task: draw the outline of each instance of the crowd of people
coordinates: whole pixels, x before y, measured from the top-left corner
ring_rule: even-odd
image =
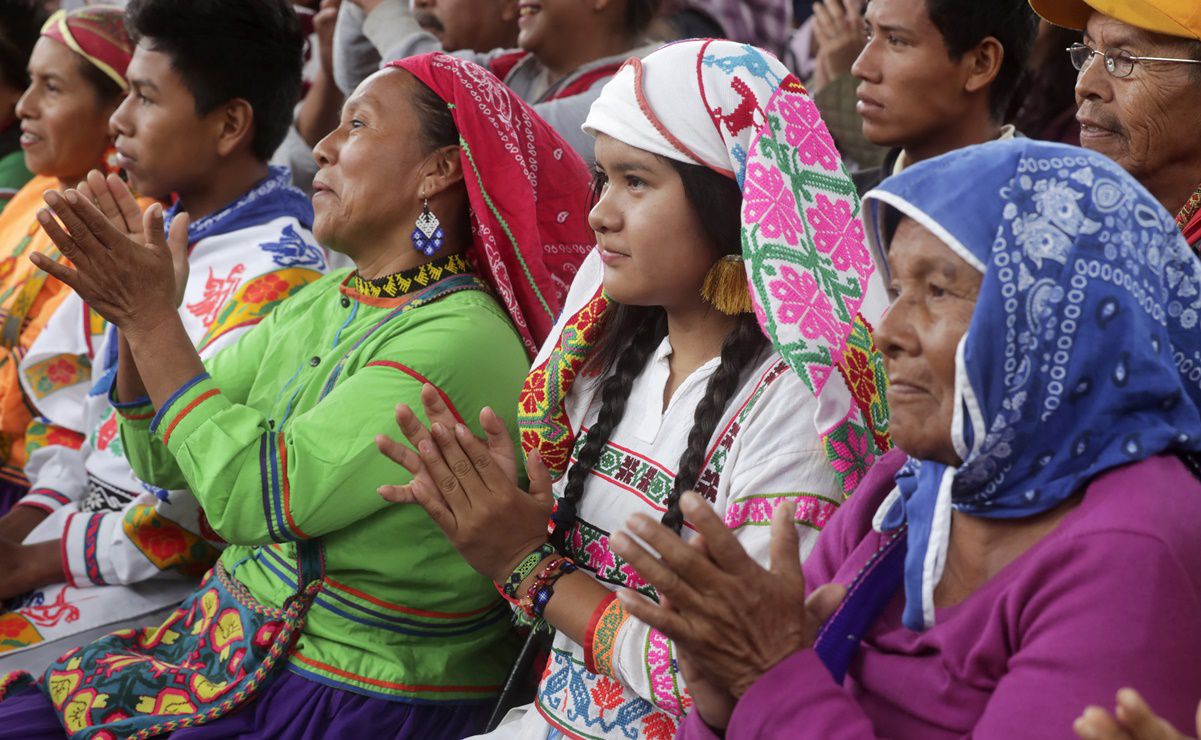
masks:
[[[1192,0],[187,0],[2,0],[0,21],[0,738],[392,737],[410,739],[1054,738],[1180,740],[1201,729],[1201,469],[1201,6]]]

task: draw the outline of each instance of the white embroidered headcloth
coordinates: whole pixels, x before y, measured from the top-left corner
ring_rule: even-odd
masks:
[[[743,253],[757,319],[777,350],[820,400],[816,425],[846,494],[851,492],[876,453],[888,448],[884,369],[871,340],[871,323],[881,317],[887,301],[866,245],[857,192],[816,106],[801,83],[772,55],[755,47],[724,40],[691,40],[665,46],[641,60],[631,59],[605,86],[582,127],[592,135],[605,134],[625,144],[680,162],[705,166],[737,180],[742,189]]]

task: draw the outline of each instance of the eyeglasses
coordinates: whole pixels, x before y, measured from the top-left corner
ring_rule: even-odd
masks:
[[[1124,50],[1118,49],[1110,49],[1104,52],[1099,51],[1081,43],[1076,43],[1067,48],[1072,64],[1076,70],[1081,71],[1087,66],[1093,56],[1098,55],[1104,57],[1106,72],[1116,78],[1124,78],[1129,76],[1133,71],[1137,63],[1148,62],[1183,63],[1188,64],[1201,64],[1201,60],[1173,58],[1151,57],[1141,57],[1135,56]]]

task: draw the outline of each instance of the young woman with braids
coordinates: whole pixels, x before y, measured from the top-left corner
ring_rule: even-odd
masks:
[[[609,534],[637,511],[655,515],[686,539],[695,540],[679,509],[682,492],[695,488],[710,502],[745,548],[767,561],[769,517],[784,502],[797,502],[803,551],[810,550],[821,527],[887,441],[886,422],[865,315],[879,315],[884,293],[867,287],[873,269],[863,241],[854,189],[809,96],[775,58],[751,47],[722,41],[695,41],[666,46],[640,62],[633,60],[607,84],[584,126],[596,139],[597,201],[589,217],[599,245],[577,273],[563,311],[526,382],[517,416],[530,486],[520,486],[514,454],[497,413],[486,409],[480,418],[488,440],[475,439],[429,387],[422,395],[428,430],[407,406],[396,414],[409,446],[381,437],[380,449],[415,476],[410,484],[380,489],[386,499],[423,506],[467,561],[510,598],[520,621],[547,624],[558,632],[533,705],[510,713],[494,737],[671,738],[702,684],[686,684],[670,640],[628,615],[613,595],[621,587],[656,596],[639,574],[609,550]]]

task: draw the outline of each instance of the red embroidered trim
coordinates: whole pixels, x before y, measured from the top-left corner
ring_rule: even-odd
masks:
[[[177,415],[164,433],[163,438],[163,444],[167,445],[172,432],[185,416],[206,400],[219,394],[219,390],[215,389],[210,389],[195,399]]]

